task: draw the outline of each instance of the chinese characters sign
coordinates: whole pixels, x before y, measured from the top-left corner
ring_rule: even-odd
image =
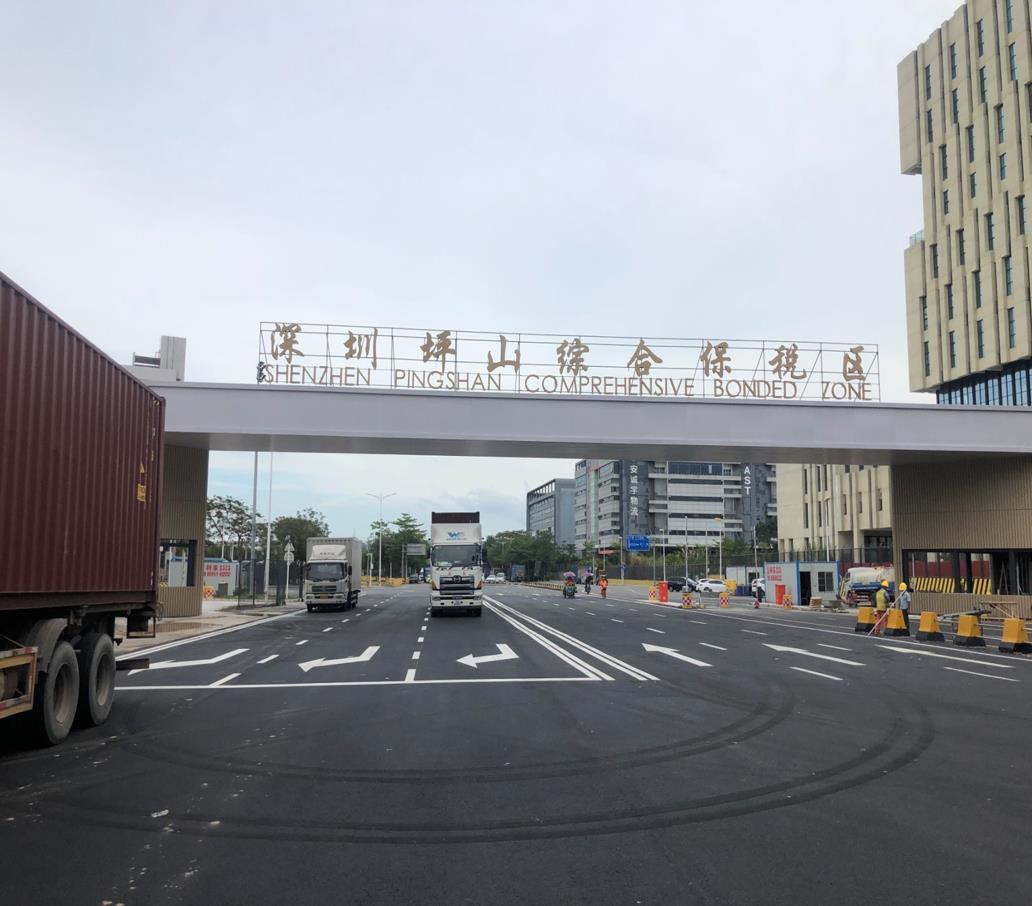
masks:
[[[872,400],[880,399],[878,346],[870,343],[819,343],[740,340],[718,337],[699,339],[528,334],[492,334],[482,332],[310,324],[294,322],[263,322],[260,326],[259,358],[256,377],[259,383],[351,388],[360,387],[403,389],[682,398]]]

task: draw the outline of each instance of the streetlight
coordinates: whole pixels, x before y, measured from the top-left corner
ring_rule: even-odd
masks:
[[[289,586],[289,579],[290,567],[294,560],[294,551],[295,549],[289,536],[287,535],[283,548],[285,568],[284,585],[284,596],[286,597]],[[299,578],[299,599],[303,599],[303,583]]]
[[[715,517],[718,522],[719,534],[718,542],[719,560],[719,576],[723,579],[723,561],[722,552],[723,532],[723,516],[721,515]]]
[[[377,568],[378,576],[378,585],[382,587],[382,539],[383,517],[383,501],[397,494],[394,492],[383,494],[375,494],[367,491],[366,495],[379,500],[380,507],[379,511],[378,530],[378,564]]]

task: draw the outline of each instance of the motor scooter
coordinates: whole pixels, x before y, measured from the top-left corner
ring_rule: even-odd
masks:
[[[564,583],[562,591],[564,598],[574,598],[576,593],[576,587],[574,581],[571,579],[567,578]]]

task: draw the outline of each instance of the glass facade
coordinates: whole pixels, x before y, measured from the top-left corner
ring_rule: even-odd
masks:
[[[979,374],[941,385],[937,391],[937,403],[945,405],[978,405],[1029,406],[1032,398],[1032,360],[1026,359],[1006,366],[1001,371]]]

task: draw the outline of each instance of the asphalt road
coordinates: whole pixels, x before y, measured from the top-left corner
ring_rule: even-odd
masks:
[[[638,592],[614,589],[609,600],[499,585],[482,618],[428,618],[426,586],[364,592],[359,609],[346,613],[294,613],[153,652],[153,669],[121,677],[115,712],[102,728],[78,731],[58,749],[28,750],[0,722],[0,851],[4,903],[151,904],[357,903],[423,904],[920,903],[1029,903],[1029,823],[1032,812],[1032,659],[853,634],[847,617],[740,608],[687,611],[644,604]]]

